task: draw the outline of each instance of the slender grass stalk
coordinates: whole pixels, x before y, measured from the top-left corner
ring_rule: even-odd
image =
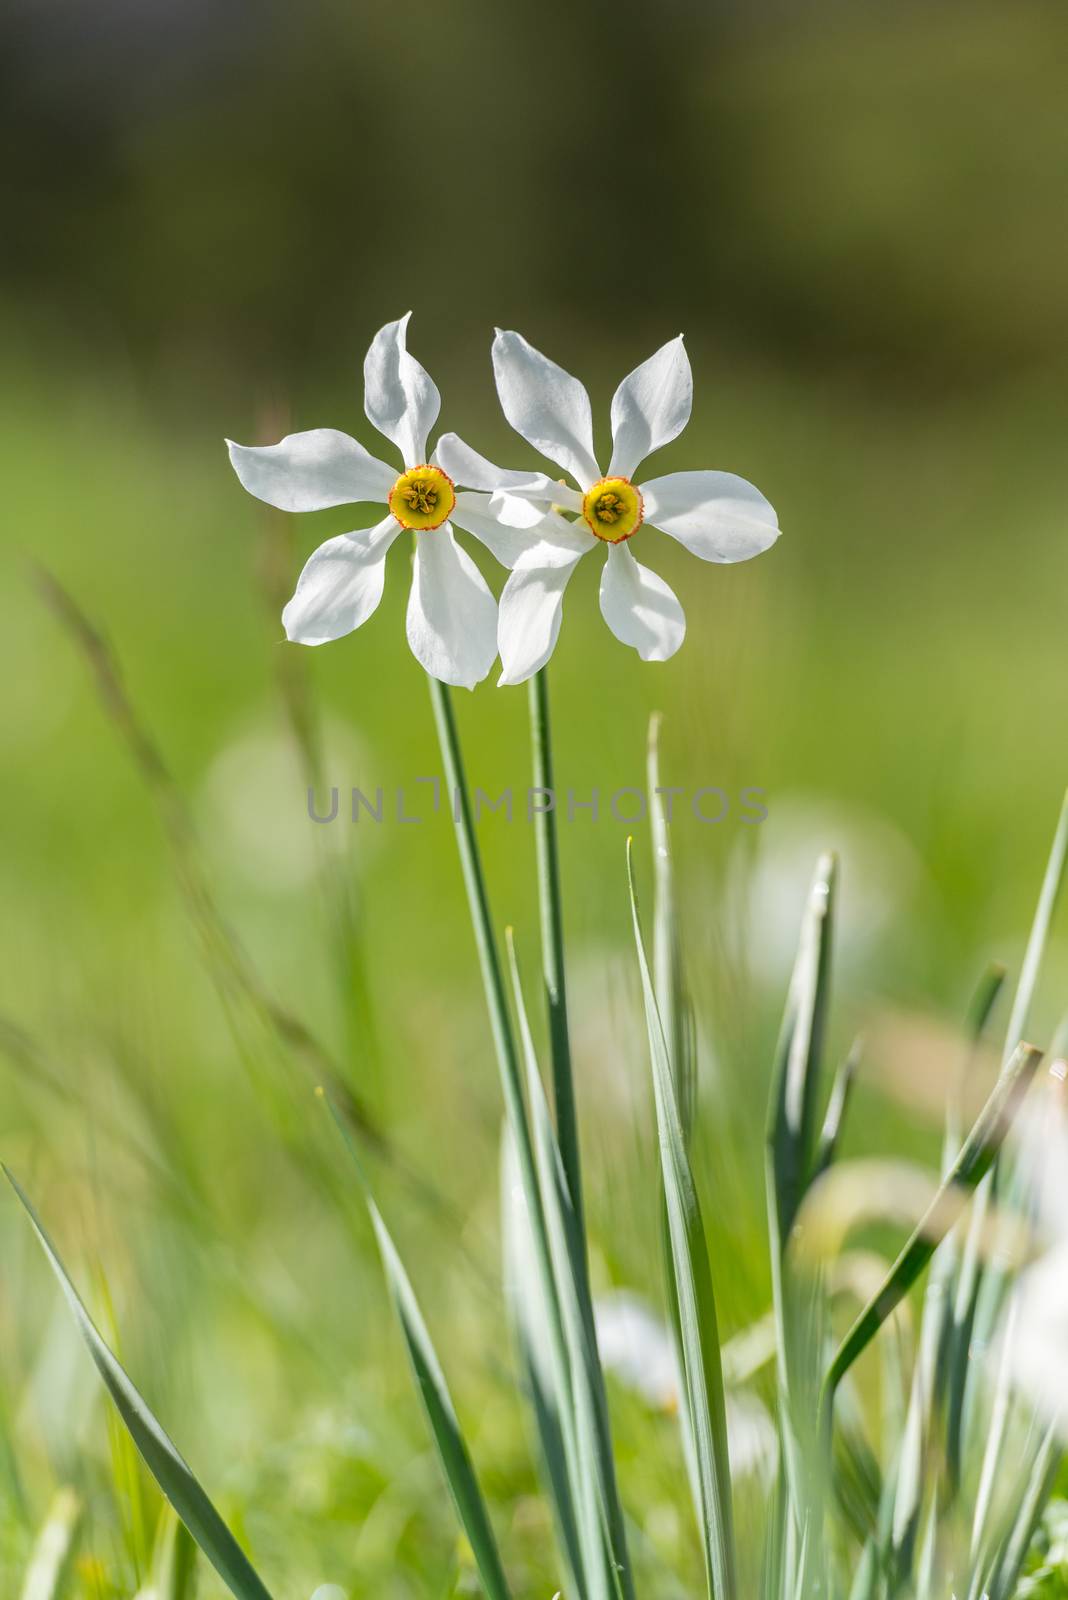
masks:
[[[628,840],[627,866],[634,939],[639,964],[650,1049],[663,1192],[667,1211],[673,1282],[682,1359],[681,1378],[694,1457],[709,1600],[736,1600],[739,1595],[723,1379],[714,1288],[702,1215],[684,1136],[676,1088],[645,949],[634,882],[631,845]]]
[[[300,1017],[280,1004],[217,902],[204,861],[189,806],[154,736],[137,711],[125,685],[120,667],[110,644],[71,595],[49,571],[36,568],[37,585],[44,600],[81,655],[92,676],[101,705],[123,741],[148,792],[152,796],[165,831],[177,883],[202,946],[207,969],[231,1015],[233,998],[240,998],[285,1052],[305,1069],[313,1085],[325,1081],[364,1141],[386,1159],[393,1159],[392,1149],[375,1115],[348,1082],[341,1066]]]
[[[817,1161],[816,1122],[824,1034],[829,1007],[831,952],[838,865],[832,853],[820,856],[806,903],[776,1055],[769,1102],[765,1144],[765,1177],[777,1363],[778,1408],[782,1446],[781,1472],[785,1481],[788,1529],[783,1548],[782,1596],[808,1581],[800,1559],[825,1561],[826,1542],[822,1526],[822,1492],[828,1485],[829,1454],[821,1457],[814,1433],[818,1410],[818,1380],[815,1376],[822,1341],[820,1285],[810,1275],[797,1272],[789,1247],[791,1233]],[[805,1537],[810,1526],[816,1528],[813,1539]]]
[[[580,1231],[584,1236],[580,1146],[570,1044],[564,951],[563,918],[556,805],[536,811],[534,820],[544,983],[548,1009],[550,1052],[557,1137],[571,1201]],[[529,705],[534,786],[555,795],[547,667],[542,667],[529,681]]]

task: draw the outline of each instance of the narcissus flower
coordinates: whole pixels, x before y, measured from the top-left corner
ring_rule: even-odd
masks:
[[[374,525],[329,539],[310,556],[282,618],[288,639],[314,646],[351,633],[370,617],[382,598],[386,555],[402,531],[410,530],[415,540],[414,568],[407,614],[407,636],[413,653],[429,673],[447,683],[471,688],[487,674],[497,654],[497,603],[474,562],[455,539],[453,524],[473,534],[508,566],[530,541],[491,516],[488,495],[460,492],[426,443],[440,411],[440,393],[423,367],[408,353],[405,341],[410,314],[382,328],[371,344],[364,365],[366,413],[373,426],[401,452],[403,471],[372,456],[353,437],[329,428],[291,434],[275,445],[256,449],[228,442],[231,461],[244,487],[263,501],[288,512],[314,511],[355,502],[378,502],[386,512]]]
[[[679,436],[691,416],[692,374],[681,336],[669,342],[622,381],[611,403],[613,447],[607,473],[602,473],[594,454],[591,406],[585,387],[514,332],[497,331],[492,354],[498,392],[506,418],[521,436],[570,475],[576,487],[553,483],[546,476],[499,469],[451,433],[440,439],[437,456],[444,470],[474,489],[490,493],[500,519],[527,533],[528,547],[510,563],[513,569],[501,596],[498,639],[503,669],[501,684],[525,681],[548,660],[558,638],[565,588],[581,557],[601,547],[607,554],[600,585],[600,610],[613,633],[647,660],[666,660],[679,649],[686,629],[683,609],[668,584],[635,560],[628,543],[646,523],[672,537],[706,562],[734,563],[762,553],[776,541],[779,531],[775,512],[763,495],[743,478],[721,471],[683,471],[636,483],[633,476],[644,457]]]

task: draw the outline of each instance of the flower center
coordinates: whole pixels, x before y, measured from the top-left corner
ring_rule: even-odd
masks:
[[[455,506],[455,493],[452,480],[436,466],[422,465],[407,469],[396,481],[388,496],[389,510],[402,527],[421,531],[433,530],[442,526]]]
[[[611,477],[600,480],[584,495],[582,513],[586,524],[596,537],[610,543],[620,543],[631,537],[641,525],[644,513],[641,493],[626,477]]]

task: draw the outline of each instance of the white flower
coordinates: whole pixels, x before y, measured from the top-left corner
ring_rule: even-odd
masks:
[[[1018,1392],[1031,1402],[1042,1418],[1055,1426],[1062,1440],[1068,1442],[1068,1110],[1065,1099],[1068,1062],[1058,1058],[1050,1066],[1050,1079],[1024,1108],[1014,1128],[1016,1158],[1025,1186],[1025,1199],[1036,1218],[1038,1238],[1043,1249],[1018,1277],[1008,1302],[994,1354],[994,1366],[1007,1362],[1009,1376]]]
[[[668,1328],[640,1296],[626,1290],[616,1290],[599,1298],[594,1307],[597,1344],[603,1366],[656,1410],[677,1411],[680,1397],[679,1373],[674,1343]],[[775,1425],[760,1400],[747,1391],[731,1390],[725,1396],[728,1451],[731,1469],[735,1477],[757,1472],[766,1482],[774,1477],[779,1453]]]
[[[407,616],[407,636],[414,655],[431,675],[447,683],[471,688],[487,674],[496,656],[497,604],[472,559],[457,543],[452,523],[473,534],[508,566],[530,540],[494,520],[488,495],[458,492],[435,455],[427,455],[427,439],[441,409],[438,390],[425,370],[406,350],[409,315],[382,328],[371,344],[364,364],[365,411],[373,426],[401,452],[403,472],[370,455],[355,439],[334,429],[317,429],[290,435],[275,445],[256,449],[228,442],[231,461],[244,487],[260,499],[287,512],[313,511],[355,502],[376,502],[389,509],[374,525],[327,540],[308,559],[282,618],[288,639],[308,645],[321,644],[352,632],[370,617],[381,601],[387,552],[405,528],[415,534],[415,559]]]
[[[525,681],[549,659],[558,637],[565,589],[579,558],[603,544],[608,553],[600,584],[600,608],[612,632],[647,660],[666,660],[679,649],[686,629],[681,604],[665,582],[636,561],[626,544],[645,521],[677,540],[702,559],[725,564],[745,560],[768,549],[779,535],[776,513],[758,489],[736,475],[714,471],[677,472],[636,485],[631,478],[644,457],[679,436],[690,417],[693,379],[681,336],[666,344],[620,383],[611,406],[613,448],[607,474],[603,476],[594,455],[591,404],[584,386],[515,333],[498,331],[492,348],[496,382],[505,417],[523,438],[569,473],[578,488],[554,483],[544,475],[501,470],[452,434],[442,436],[437,450],[444,469],[473,489],[491,492],[497,515],[517,529],[527,529],[529,546],[516,560],[500,601],[499,636],[503,685]],[[576,514],[570,522],[560,511]]]

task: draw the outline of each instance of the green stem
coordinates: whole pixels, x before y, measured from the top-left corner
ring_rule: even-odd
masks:
[[[449,687],[432,677],[428,677],[445,776],[445,801],[452,811],[460,859],[502,1085],[510,1118],[518,1130],[524,1128],[527,1121],[515,1038],[475,830],[469,793]],[[520,1136],[520,1161],[533,1171],[533,1149],[523,1149]]]
[[[543,971],[548,1008],[550,1045],[558,1139],[563,1167],[580,1232],[584,1236],[580,1149],[569,1034],[563,937],[562,903],[547,669],[543,667],[529,680],[529,699],[534,785],[555,797],[551,808],[534,812]]]
[[[449,688],[430,677],[430,689],[444,768],[447,797],[456,827],[457,840],[509,1122],[515,1139],[520,1175],[530,1214],[531,1230],[548,1314],[551,1358],[560,1405],[572,1489],[590,1469],[582,1460],[574,1420],[574,1389],[558,1286],[554,1273],[515,1036],[472,816],[472,808]],[[607,1573],[601,1572],[595,1588],[583,1585],[582,1594],[607,1595],[621,1591],[624,1600],[634,1600],[621,1513],[613,1484],[607,1490],[610,1503],[598,1505],[599,1514],[607,1518],[600,1558],[609,1562]],[[592,1340],[593,1319],[589,1288],[584,1269],[577,1281],[582,1310]],[[597,1391],[598,1425],[607,1441],[607,1408],[602,1388]],[[595,1585],[595,1573],[586,1573],[586,1585]]]

